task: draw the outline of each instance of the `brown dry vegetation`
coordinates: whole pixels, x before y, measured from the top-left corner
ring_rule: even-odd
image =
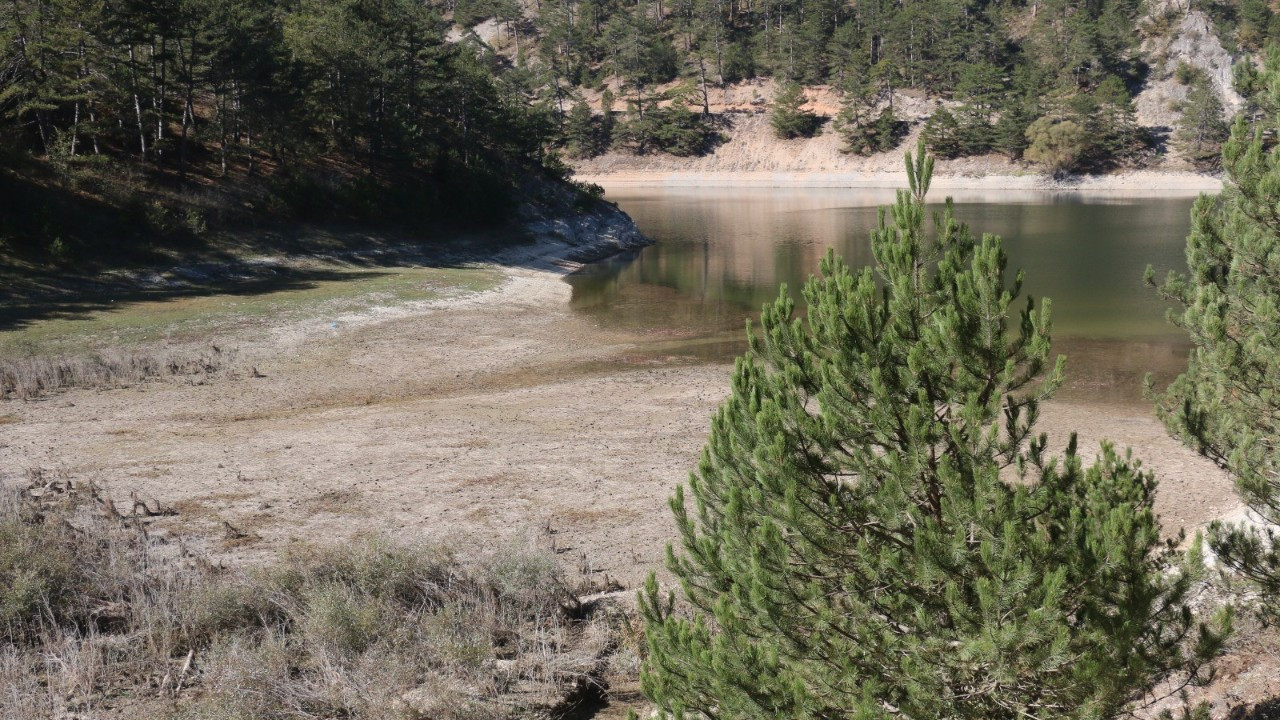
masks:
[[[627,625],[607,604],[582,602],[551,554],[537,551],[499,553],[482,564],[462,564],[445,548],[372,536],[333,547],[291,545],[275,561],[259,567],[227,570],[147,532],[148,511],[123,516],[89,485],[39,476],[21,488],[8,484],[0,491],[0,718],[141,716],[182,720],[202,718],[257,720],[300,717],[494,719],[515,715],[559,717],[597,700],[615,661],[634,666],[634,635],[621,632]]]
[[[183,378],[195,383],[201,383],[211,378],[231,372],[236,356],[234,351],[224,353],[216,345],[210,350],[194,354],[110,350],[83,356],[33,356],[0,359],[0,398],[30,399],[74,388],[102,389],[127,387],[148,381],[169,378]]]

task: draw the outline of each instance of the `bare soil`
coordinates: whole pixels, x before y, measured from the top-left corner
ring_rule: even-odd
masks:
[[[495,290],[361,310],[336,318],[283,319],[242,339],[238,352],[258,373],[200,385],[161,382],[114,390],[75,390],[36,401],[6,401],[0,423],[0,474],[11,478],[36,467],[98,482],[127,510],[133,492],[179,511],[151,528],[183,537],[231,563],[266,560],[291,539],[338,541],[369,531],[454,542],[478,554],[509,544],[550,543],[568,566],[631,589],[660,564],[664,545],[674,538],[667,498],[695,464],[714,409],[727,394],[731,367],[645,352],[649,338],[601,328],[569,308],[570,287],[560,279],[564,270],[528,263],[498,268],[506,278]],[[1059,449],[1075,429],[1088,450],[1104,437],[1131,448],[1160,478],[1159,512],[1170,535],[1239,510],[1225,475],[1169,438],[1146,407],[1123,405],[1095,406],[1056,402],[1045,408],[1043,426]],[[1214,692],[1220,716],[1279,675],[1271,656],[1266,663],[1233,659],[1232,680]]]
[[[334,539],[375,528],[431,537],[461,537],[482,546],[546,533],[571,558],[631,586],[660,562],[662,547],[673,536],[665,499],[695,464],[714,409],[727,393],[730,368],[674,357],[664,360],[644,350],[648,338],[603,329],[568,309],[569,290],[557,271],[507,267],[505,282],[490,292],[369,309],[332,319],[283,320],[265,334],[260,325],[237,346],[243,363],[258,373],[206,384],[152,383],[126,389],[73,391],[32,402],[6,402],[0,469],[10,477],[36,467],[98,481],[123,502],[132,490],[180,510],[172,529],[221,539],[226,522],[261,538],[224,551],[234,558],[264,552],[293,537]],[[1228,479],[1170,438],[1145,408],[1054,403],[1045,411],[1044,426],[1059,447],[1075,429],[1088,449],[1105,437],[1133,449],[1161,479],[1160,511],[1169,532],[1195,528],[1238,507]]]

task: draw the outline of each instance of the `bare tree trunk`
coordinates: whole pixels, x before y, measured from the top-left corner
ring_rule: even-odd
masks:
[[[142,160],[146,161],[148,148],[141,106],[137,77],[137,68],[134,44],[129,45],[129,57],[133,100],[139,138],[140,153]]]
[[[95,156],[100,154],[97,130],[97,116],[92,103],[91,102],[89,109],[89,119],[91,127],[90,136],[93,148],[93,152]]]
[[[246,119],[245,128],[245,132],[247,159],[247,164],[246,175],[253,176],[255,169],[251,122]]]
[[[77,152],[79,123],[81,103],[77,100],[74,105],[70,150],[70,156],[75,157]]]
[[[708,94],[705,61],[700,54],[698,57],[701,89],[703,104],[703,113],[704,117],[709,116],[709,101]]]
[[[188,139],[189,133],[194,127],[194,70],[195,54],[197,50],[194,29],[188,47],[184,48],[182,41],[178,39],[178,51],[185,67],[186,77],[186,90],[182,118],[182,123],[179,158],[179,174],[182,179],[186,177],[188,154]]]
[[[218,114],[220,141],[219,151],[220,159],[220,177],[226,177],[228,169],[228,135],[227,118],[228,110],[226,93],[224,92],[219,94],[218,101]]]

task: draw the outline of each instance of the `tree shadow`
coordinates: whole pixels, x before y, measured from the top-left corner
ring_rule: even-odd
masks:
[[[170,287],[130,287],[123,285],[112,288],[100,286],[60,294],[11,299],[0,302],[0,331],[19,330],[40,321],[64,319],[68,320],[83,319],[94,313],[127,311],[131,305],[144,302],[164,302],[204,296],[223,295],[246,297],[278,292],[313,289],[323,282],[383,277],[392,274],[334,270],[278,270],[258,275],[223,278],[205,283],[193,283]]]
[[[28,266],[0,268],[0,332],[21,329],[39,321],[84,318],[93,313],[125,311],[132,304],[219,295],[247,297],[279,292],[313,289],[326,282],[375,279],[393,274],[393,269],[411,267],[460,268],[528,241],[515,230],[505,234],[487,233],[456,237],[450,242],[435,243],[382,232],[343,228],[301,226],[280,230],[259,230],[247,234],[243,243],[227,243],[184,254],[168,253],[150,261],[86,262],[81,268]]]
[[[1280,720],[1280,698],[1273,698],[1254,705],[1248,708],[1242,707],[1233,709],[1228,716],[1228,720]]]
[[[66,188],[34,182],[0,171],[0,332],[24,328],[41,320],[83,318],[93,313],[122,311],[131,304],[218,295],[250,296],[316,288],[320,283],[381,277],[391,274],[370,271],[411,267],[445,269],[491,262],[508,266],[544,269],[552,262],[538,253],[521,251],[535,239],[520,219],[476,225],[429,223],[413,228],[339,220],[331,222],[243,219],[219,224],[218,232],[162,235],[135,226],[127,212]],[[538,182],[529,194],[534,220],[593,212],[621,212],[600,200],[584,201],[572,188]],[[72,238],[77,252],[59,257],[39,246],[49,238]],[[180,204],[165,210],[176,213],[186,207]]]
[[[1149,148],[1159,155],[1166,155],[1171,147],[1169,147],[1172,134],[1172,128],[1165,126],[1153,126],[1146,129],[1146,141]]]

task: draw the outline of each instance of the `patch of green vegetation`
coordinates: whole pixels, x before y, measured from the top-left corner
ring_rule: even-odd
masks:
[[[490,289],[498,285],[503,275],[498,269],[481,267],[435,268],[399,267],[371,269],[346,269],[324,273],[322,279],[288,278],[254,291],[114,302],[108,297],[88,310],[67,312],[31,322],[24,327],[0,333],[0,355],[75,354],[99,348],[129,346],[163,340],[183,342],[259,331],[285,323],[337,317],[380,307],[441,298]]]

